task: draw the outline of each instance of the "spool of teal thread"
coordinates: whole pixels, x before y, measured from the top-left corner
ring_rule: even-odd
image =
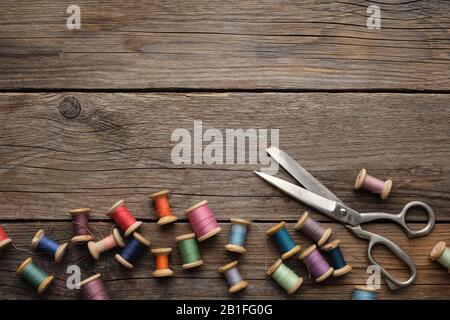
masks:
[[[376,290],[374,289],[372,289],[366,286],[356,286],[353,295],[352,300],[376,300]]]
[[[49,276],[35,264],[33,263],[32,258],[28,258],[22,262],[17,269],[16,272],[17,275],[20,276],[37,289],[37,294],[41,294],[45,292],[51,284],[54,278],[53,276]]]
[[[275,243],[282,254],[281,259],[285,260],[297,253],[301,249],[300,245],[296,244],[288,232],[285,227],[285,222],[283,221],[268,230],[266,233]]]

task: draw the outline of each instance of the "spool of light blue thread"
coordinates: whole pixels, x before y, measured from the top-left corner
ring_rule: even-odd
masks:
[[[281,258],[284,260],[290,257],[298,252],[301,248],[301,246],[296,244],[288,232],[285,227],[285,222],[283,221],[268,230],[266,233],[275,243],[282,254]]]
[[[46,236],[44,230],[40,229],[35,235],[32,240],[31,244],[32,248],[42,252],[45,252],[55,257],[55,261],[57,263],[61,261],[67,248],[68,244],[66,243],[60,244]]]
[[[376,300],[376,290],[374,289],[372,289],[366,286],[356,286],[353,295],[352,300]]]
[[[244,246],[249,225],[252,224],[250,220],[231,218],[230,220],[232,224],[230,237],[229,244],[225,245],[226,250],[233,252],[240,253],[244,253],[247,251]]]

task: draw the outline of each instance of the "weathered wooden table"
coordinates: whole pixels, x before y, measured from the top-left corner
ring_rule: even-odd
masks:
[[[156,299],[231,298],[217,268],[236,257],[223,250],[229,236],[229,217],[253,218],[247,245],[249,252],[239,258],[241,272],[250,282],[249,288],[232,298],[288,299],[281,289],[264,274],[278,254],[263,232],[280,220],[287,220],[290,231],[305,208],[264,183],[252,172],[259,164],[221,165],[192,164],[176,165],[171,160],[173,130],[181,127],[192,132],[194,120],[202,120],[204,128],[231,129],[280,129],[280,145],[354,209],[399,212],[407,201],[422,200],[434,207],[438,221],[432,234],[410,241],[397,225],[378,223],[367,228],[383,234],[401,245],[417,263],[418,277],[412,288],[391,293],[383,281],[381,299],[450,299],[450,277],[444,268],[428,260],[429,251],[438,240],[450,241],[450,53],[449,1],[388,1],[377,3],[381,10],[381,30],[366,28],[368,1],[213,1],[81,1],[81,30],[66,29],[68,1],[1,1],[0,9],[0,222],[20,250],[11,248],[0,257],[0,299],[37,299],[33,289],[15,275],[16,266],[29,255],[31,237],[43,227],[56,239],[67,242],[73,234],[69,208],[92,207],[91,225],[98,236],[107,234],[113,224],[104,214],[116,200],[123,199],[138,218],[146,222],[142,232],[152,240],[154,247],[175,246],[175,237],[190,230],[182,211],[198,201],[207,199],[225,231],[200,245],[206,265],[194,272],[181,271],[178,251],[172,255],[173,279],[153,279],[154,258],[148,253],[131,273],[117,264],[110,252],[95,265],[84,246],[72,246],[62,264],[56,265],[43,254],[32,255],[40,266],[58,278],[43,299],[78,299],[79,291],[66,289],[66,267],[71,264],[81,265],[84,277],[100,271],[113,298],[136,299]],[[364,284],[367,278],[366,242],[314,211],[312,216],[335,229],[334,237],[342,239],[345,256],[354,269],[349,275],[318,285],[308,278],[293,299],[350,299],[355,284]],[[390,177],[395,181],[392,195],[385,202],[368,193],[352,191],[354,177],[362,166],[378,177]],[[171,203],[180,222],[165,228],[158,227],[148,194],[166,188],[173,189]],[[376,257],[398,275],[406,276],[406,269],[381,248]],[[295,257],[288,264],[306,279],[309,274]],[[414,212],[409,219],[412,226],[419,226],[425,217]],[[78,99],[79,105],[61,102],[72,96]],[[293,232],[304,248],[310,241]],[[288,177],[281,169],[279,177]]]

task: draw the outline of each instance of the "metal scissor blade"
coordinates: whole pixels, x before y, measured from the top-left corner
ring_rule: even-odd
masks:
[[[337,203],[334,201],[325,198],[321,196],[296,185],[281,179],[258,171],[254,171],[254,172],[273,186],[284,192],[295,199],[308,205],[312,207],[334,219],[337,217],[332,213],[335,211]]]
[[[324,197],[330,200],[333,200],[340,203],[344,203],[340,199],[336,197],[333,193],[324,186],[305,169],[301,166],[287,154],[281,150],[275,147],[270,147],[265,151],[276,161],[288,172],[301,184],[308,190]]]

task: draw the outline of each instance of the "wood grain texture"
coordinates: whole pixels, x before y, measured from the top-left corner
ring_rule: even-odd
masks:
[[[68,31],[66,25],[66,8],[71,4],[66,1],[15,1],[13,6],[5,0],[0,5],[0,88],[13,90],[22,88],[123,89],[147,89],[170,88],[220,89],[381,90],[448,90],[450,86],[449,53],[450,49],[449,24],[450,3],[446,1],[417,1],[376,3],[381,7],[381,30],[369,30],[366,26],[367,15],[366,10],[372,1],[284,1],[262,0],[231,2],[217,1],[93,1],[81,0],[77,2],[81,9],[81,30]]]
[[[76,264],[82,268],[84,278],[96,272],[102,273],[109,291],[114,299],[228,299],[233,298],[250,299],[350,299],[355,284],[364,284],[368,276],[366,270],[368,263],[366,255],[367,245],[365,241],[357,239],[342,226],[334,224],[325,224],[334,228],[334,237],[342,240],[341,247],[348,263],[353,266],[353,271],[344,277],[330,279],[320,285],[309,279],[308,272],[296,256],[285,262],[306,280],[298,293],[292,297],[288,297],[276,283],[266,277],[265,271],[278,256],[276,248],[262,231],[268,229],[273,223],[255,223],[251,225],[246,243],[248,252],[241,256],[228,253],[223,249],[228,240],[230,225],[222,222],[223,232],[199,245],[205,264],[197,270],[183,271],[175,242],[175,236],[189,232],[189,224],[179,223],[162,228],[153,223],[146,223],[141,230],[143,234],[152,240],[152,248],[167,246],[174,248],[171,258],[171,266],[175,273],[172,279],[155,279],[151,274],[154,269],[154,259],[149,252],[141,257],[132,271],[126,270],[115,261],[113,252],[105,253],[95,265],[84,245],[71,245],[65,258],[59,265],[55,265],[51,259],[40,253],[34,253],[33,258],[40,267],[56,276],[57,282],[43,298],[56,299],[73,299],[79,297],[79,291],[66,289],[67,276],[66,271],[67,265]],[[422,238],[410,240],[396,227],[384,224],[372,224],[370,230],[384,235],[396,242],[411,256],[417,265],[418,276],[414,285],[407,289],[391,293],[383,283],[380,293],[380,299],[409,299],[414,298],[439,299],[448,298],[450,279],[446,270],[428,259],[429,252],[437,240],[449,240],[450,224],[438,224],[432,234]],[[62,242],[71,239],[71,224],[67,222],[36,222],[22,223],[10,222],[3,225],[14,240],[14,244],[22,251],[11,248],[3,254],[0,260],[0,297],[5,298],[36,298],[33,289],[14,274],[17,264],[30,255],[22,249],[30,249],[29,243],[37,229],[45,227],[52,237]],[[250,283],[249,287],[240,294],[232,296],[228,295],[225,281],[217,270],[218,267],[236,258],[240,261],[239,270]],[[375,255],[376,259],[395,274],[403,277],[407,276],[405,266],[395,260],[385,250],[376,248]],[[113,224],[109,222],[96,222],[91,224],[92,232],[98,237],[102,237],[109,233]],[[295,239],[305,248],[312,242],[294,230],[294,223],[286,225]]]
[[[217,128],[223,132],[227,129],[278,128],[281,148],[290,154],[349,205],[357,210],[399,212],[409,200],[422,200],[434,207],[438,221],[449,221],[450,157],[448,124],[450,119],[449,95],[403,94],[287,94],[283,93],[261,94],[141,94],[75,93],[81,104],[81,111],[77,118],[66,118],[59,112],[58,105],[69,93],[1,94],[0,96],[0,155],[0,216],[2,220],[33,219],[70,220],[67,210],[82,206],[93,207],[93,219],[104,219],[106,210],[121,197],[137,217],[154,221],[155,214],[147,195],[165,188],[173,189],[171,202],[176,214],[183,219],[183,210],[206,198],[219,220],[224,222],[233,216],[261,220],[297,220],[305,207],[272,188],[251,171],[259,168],[260,164],[225,165],[174,165],[171,159],[172,148],[177,142],[171,142],[171,133],[179,127],[193,132],[194,120],[202,120],[204,128]],[[365,192],[356,192],[352,188],[357,173],[362,166],[379,178],[393,178],[394,184],[391,196],[385,201]],[[423,219],[423,214],[411,213],[411,221]],[[314,218],[326,220],[325,216],[312,212]],[[289,179],[280,167],[279,176]]]

